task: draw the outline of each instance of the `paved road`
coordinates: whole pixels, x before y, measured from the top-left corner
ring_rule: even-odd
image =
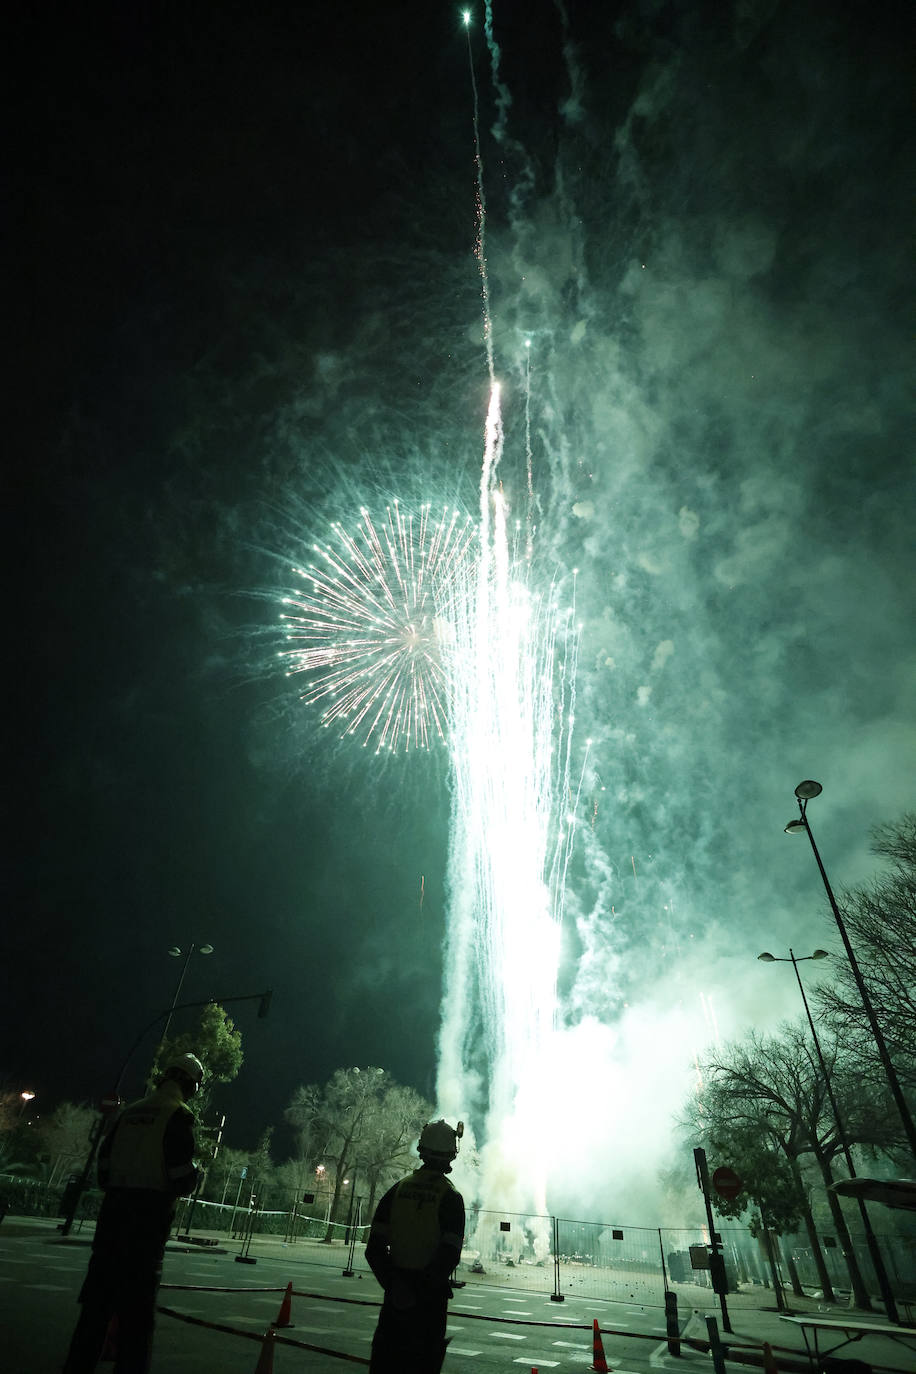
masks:
[[[597,1318],[603,1330],[643,1333],[649,1340],[606,1334],[603,1338],[608,1365],[618,1374],[685,1368],[705,1359],[691,1352],[678,1362],[667,1355],[661,1309],[578,1298],[552,1304],[546,1296],[470,1285],[457,1291],[450,1310],[450,1345],[443,1374],[495,1374],[499,1371],[586,1371],[592,1363],[591,1323]],[[260,1335],[278,1314],[282,1293],[194,1291],[195,1287],[216,1286],[238,1290],[271,1287],[282,1291],[291,1280],[295,1290],[315,1296],[292,1298],[293,1327],[283,1335],[366,1361],[378,1311],[379,1290],[371,1276],[344,1278],[339,1267],[303,1259],[293,1250],[259,1258],[256,1266],[236,1264],[233,1254],[167,1251],[163,1283],[182,1285],[178,1291],[163,1286],[160,1303],[190,1316]],[[14,1226],[0,1227],[0,1364],[7,1374],[52,1374],[59,1370],[77,1312],[76,1299],[88,1259],[88,1245],[60,1240],[52,1230]],[[158,1322],[153,1374],[252,1374],[260,1349],[254,1341],[193,1325],[162,1314]],[[273,1366],[279,1374],[337,1374],[361,1364],[278,1345]]]

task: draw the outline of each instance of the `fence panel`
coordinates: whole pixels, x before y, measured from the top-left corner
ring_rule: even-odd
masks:
[[[554,1272],[552,1239],[553,1223],[551,1217],[516,1213],[486,1211],[475,1207],[468,1210],[466,1221],[465,1244],[459,1273],[461,1278],[524,1288],[528,1290],[548,1293],[553,1290]]]
[[[457,1277],[468,1282],[519,1288],[531,1291],[662,1306],[666,1289],[675,1292],[686,1305],[715,1306],[708,1270],[692,1268],[691,1246],[706,1247],[708,1237],[704,1228],[647,1228],[488,1210],[468,1209],[465,1246]],[[273,1209],[256,1212],[251,1237],[308,1244],[310,1257],[336,1265],[355,1231],[355,1267],[363,1269],[362,1253],[369,1227],[329,1223],[326,1217]],[[729,1287],[728,1303],[738,1308],[775,1306],[770,1265],[761,1243],[743,1226],[720,1229]],[[811,1298],[821,1297],[821,1284],[808,1235],[787,1235],[777,1239],[775,1260],[778,1277],[790,1302],[795,1285]],[[0,1174],[0,1214],[60,1216],[62,1186],[50,1186],[40,1180]],[[878,1237],[892,1287],[899,1300],[916,1301],[916,1235],[886,1234]],[[248,1219],[248,1207],[197,1200],[191,1223],[195,1229],[237,1239]],[[842,1251],[829,1232],[820,1235],[822,1256],[837,1301],[849,1299],[850,1281]],[[853,1246],[867,1290],[877,1300],[878,1290],[864,1238],[853,1232]],[[96,1188],[83,1192],[77,1217],[80,1222],[95,1219],[102,1195]],[[184,1202],[176,1218],[179,1230],[191,1218],[190,1203]]]

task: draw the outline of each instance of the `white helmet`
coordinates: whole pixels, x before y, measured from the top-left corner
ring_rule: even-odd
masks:
[[[196,1093],[200,1089],[204,1076],[204,1067],[200,1060],[191,1053],[185,1053],[169,1060],[164,1070],[164,1077],[169,1078],[180,1076],[189,1081],[193,1086],[192,1091]]]
[[[451,1127],[443,1118],[426,1124],[421,1132],[418,1144],[418,1152],[424,1159],[427,1155],[450,1164],[458,1152],[458,1143],[464,1132],[464,1123],[459,1121],[456,1128]]]

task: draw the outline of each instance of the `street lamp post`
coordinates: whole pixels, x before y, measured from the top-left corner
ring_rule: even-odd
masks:
[[[205,956],[213,953],[214,947],[208,944],[197,946],[192,942],[185,953],[185,957],[159,1043],[159,1049],[164,1044],[167,1038],[172,1015],[178,1004],[184,980],[192,955],[196,951],[200,954]],[[171,946],[167,952],[170,957],[179,958],[183,952],[178,946]]]
[[[822,959],[830,956],[827,951],[817,949],[809,956],[795,956],[790,946],[788,959],[776,956],[768,952],[761,953],[757,959],[766,962],[791,962],[793,967],[810,1029],[818,1061],[833,1114],[844,1158],[851,1178],[856,1178],[856,1172],[842,1115],[833,1090],[830,1073],[826,1064],[798,967],[799,962]],[[872,1228],[869,1215],[863,1199],[859,1197],[858,1202],[861,1219],[868,1249],[888,1319],[895,1323],[899,1321],[896,1305],[878,1242]]]
[[[144,1038],[163,1017],[170,1016],[172,1011],[208,1006],[215,1002],[221,1006],[230,1002],[259,1000],[258,1020],[267,1018],[273,991],[269,989],[262,993],[213,998],[202,1001],[185,1003],[178,1007],[174,1002],[168,1012],[160,1012],[138,1035],[121,1066],[111,1099],[117,1101],[122,1081],[130,1060]],[[68,1210],[63,1222],[57,1227],[65,1237],[70,1232],[80,1196],[87,1186],[96,1151],[100,1142],[105,1122],[104,1114],[98,1118],[90,1136],[90,1149],[82,1171],[69,1198]]]
[[[20,1099],[20,1105],[17,1117],[17,1121],[21,1119],[23,1111],[26,1105],[34,1099],[36,1095],[33,1091],[28,1090],[24,1090],[19,1093]]]
[[[916,1129],[890,1056],[841,915],[815,842],[806,813],[807,802],[822,793],[822,786],[814,780],[803,780],[795,789],[801,820],[792,820],[785,827],[786,834],[796,834],[803,831],[807,834],[842,941],[882,1064],[912,1152],[916,1159]]]

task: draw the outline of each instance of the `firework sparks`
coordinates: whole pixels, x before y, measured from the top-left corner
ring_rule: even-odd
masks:
[[[364,508],[355,535],[335,523],[336,546],[314,546],[316,563],[293,570],[304,586],[282,598],[288,610],[282,615],[289,647],[279,652],[289,675],[303,673],[309,678],[301,699],[308,704],[322,704],[322,724],[340,726],[341,735],[359,736],[364,746],[374,744],[376,752],[429,748],[446,734],[446,688],[440,650],[446,612],[459,584],[458,572],[473,556],[475,533],[472,521],[446,509],[437,521],[425,505],[417,515],[405,513],[395,501],[377,526]]]
[[[561,606],[557,587],[541,598],[529,589],[527,558],[513,565],[509,548],[506,499],[496,479],[503,443],[499,386],[492,387],[480,491],[480,545],[473,590],[452,603],[453,630],[446,655],[453,783],[449,924],[438,1093],[445,1110],[475,1109],[484,1141],[478,1187],[483,1206],[506,1205],[545,1214],[547,1163],[537,1122],[556,1015],[556,987],[566,876],[575,829],[566,805],[577,806],[579,789],[570,783],[577,638],[572,606]]]

